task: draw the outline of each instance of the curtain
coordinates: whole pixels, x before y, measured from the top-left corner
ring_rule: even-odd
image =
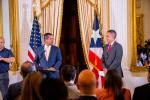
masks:
[[[38,16],[41,26],[41,33],[43,34],[49,32],[53,34],[54,36],[54,44],[57,46],[59,46],[61,32],[62,22],[63,6],[63,4],[64,0],[43,0],[39,1],[41,0],[36,0],[36,3],[41,5],[37,7],[36,8],[36,13]]]
[[[102,33],[102,35],[105,33],[108,28],[108,22],[109,24],[108,17],[108,0],[78,0],[78,13],[79,19],[80,33],[82,45],[83,50],[85,59],[87,64],[89,65],[88,56],[89,49],[91,37],[92,32],[92,28],[94,19],[95,12],[97,14],[100,25],[100,29]],[[104,9],[105,8],[107,9]]]
[[[19,48],[20,49],[19,45],[20,47],[19,42],[20,44],[19,35],[19,23],[18,8],[18,0],[9,0],[9,11],[10,25],[10,33],[11,45],[12,51],[15,57],[16,61],[15,64],[14,62],[11,69],[15,71],[16,70],[18,69],[20,61],[20,59],[19,56],[20,58],[19,52],[20,54],[19,50],[20,52]]]
[[[94,7],[91,5],[90,4],[87,0],[78,0],[78,13],[79,19],[80,33],[82,45],[84,56],[87,64],[89,65],[88,56],[88,54],[90,42],[92,31],[92,25],[94,18]]]
[[[2,16],[3,18],[2,5],[2,0],[0,0],[0,36],[4,35],[3,34],[3,19]]]
[[[127,55],[128,51],[128,40],[127,33],[128,35],[127,30],[127,0],[110,0],[110,29],[112,29],[116,30],[117,34],[117,36],[116,41],[117,41],[122,45],[123,49],[123,54],[122,63],[122,67],[127,68],[127,63],[128,65],[127,61],[128,57]]]
[[[20,37],[20,61],[21,65],[24,61],[28,60],[28,54],[27,50],[28,52],[29,43],[31,32],[31,30],[33,22],[33,13],[32,0],[18,0],[19,17],[19,21],[20,35],[19,33]]]
[[[107,31],[108,31],[109,28],[110,30],[110,3],[109,5],[110,1],[111,0],[100,0],[101,2],[101,21],[102,25],[101,23],[102,29],[101,30],[103,37],[103,42],[105,45],[106,41],[106,37],[105,39],[106,35],[105,37]]]

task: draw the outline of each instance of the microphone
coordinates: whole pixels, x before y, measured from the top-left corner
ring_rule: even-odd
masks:
[[[46,50],[43,50],[41,54],[42,57],[43,53],[45,54]]]
[[[38,63],[40,61],[43,55],[44,52],[45,54],[45,50],[44,49],[38,57]]]

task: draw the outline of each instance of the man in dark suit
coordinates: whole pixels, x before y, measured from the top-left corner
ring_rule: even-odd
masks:
[[[96,78],[93,72],[89,70],[85,69],[87,70],[84,70],[79,74],[78,79],[78,87],[80,92],[80,96],[78,100],[97,100],[95,91],[96,87]]]
[[[150,100],[150,68],[149,66],[148,74],[147,78],[149,83],[143,85],[135,88],[133,96],[133,100]]]
[[[20,82],[12,84],[9,86],[6,96],[5,95],[4,100],[16,100],[20,95],[23,81],[20,81]],[[30,73],[32,72],[32,65],[34,64],[28,61],[27,61],[25,62],[21,65],[21,70],[20,74],[22,75],[23,79]]]
[[[51,78],[59,78],[59,69],[62,63],[62,58],[61,53],[59,48],[53,45],[51,44],[53,44],[53,40],[54,40],[53,34],[49,33],[45,33],[44,36],[44,45],[40,47],[37,49],[35,58],[34,62],[36,65],[41,67],[42,69],[43,70],[44,70],[47,76]]]
[[[106,39],[108,44],[104,47],[103,53],[102,55],[103,69],[106,74],[107,70],[115,70],[122,78],[123,76],[123,71],[122,73],[121,63],[123,54],[123,50],[121,44],[119,44],[119,43],[115,41],[117,34],[115,30],[109,30],[108,32],[107,30]]]

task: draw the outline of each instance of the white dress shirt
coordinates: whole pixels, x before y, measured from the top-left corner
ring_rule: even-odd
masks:
[[[51,49],[51,45],[49,46],[45,45],[44,47],[46,60],[48,61],[49,55]]]

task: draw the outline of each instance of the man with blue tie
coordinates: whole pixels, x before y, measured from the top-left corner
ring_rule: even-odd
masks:
[[[38,48],[37,49],[35,58],[34,63],[42,68],[42,70],[45,70],[48,76],[48,77],[53,78],[59,78],[59,69],[62,63],[62,58],[61,53],[59,48],[53,45],[53,41],[54,39],[53,34],[49,33],[45,33],[44,36],[44,45]]]

